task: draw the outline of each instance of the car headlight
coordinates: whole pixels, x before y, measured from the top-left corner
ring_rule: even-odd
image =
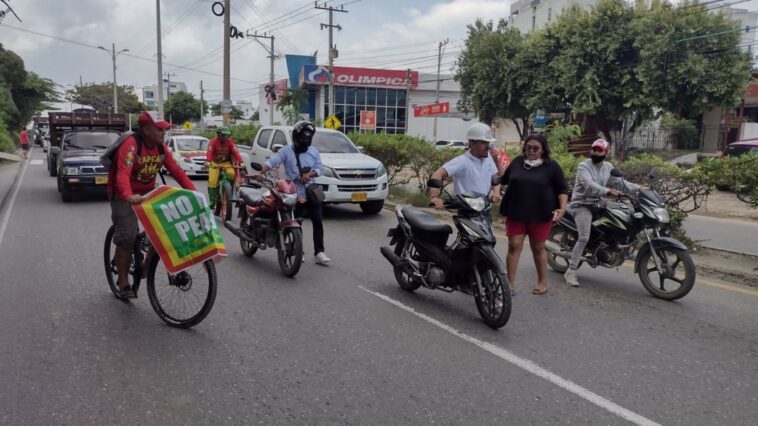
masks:
[[[77,167],[65,167],[65,174],[68,175],[79,175],[79,168]]]
[[[281,194],[283,203],[288,206],[292,206],[296,204],[297,202],[297,194]]]
[[[659,222],[664,223],[669,223],[670,221],[670,217],[668,212],[666,208],[658,207],[653,210],[655,216],[658,220]]]
[[[382,165],[384,164],[380,164],[378,168],[376,173],[377,177],[381,177],[387,174],[386,168]]]
[[[183,160],[182,161],[188,164],[193,164],[193,163],[192,159],[191,159],[187,157],[183,157]]]
[[[335,178],[337,177],[336,174],[333,169],[329,167],[323,166],[322,169],[322,176],[331,178]]]

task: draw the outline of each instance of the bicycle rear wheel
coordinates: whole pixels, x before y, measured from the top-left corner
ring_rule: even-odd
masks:
[[[109,286],[114,295],[118,298],[122,299],[118,296],[117,271],[114,258],[116,246],[113,242],[113,235],[115,231],[115,226],[112,226],[107,230],[104,247],[104,262],[106,278]],[[132,261],[130,265],[129,276],[129,283],[132,287],[134,289],[138,288],[138,284],[141,279],[141,274],[135,274],[135,255],[139,247],[140,238],[137,238],[133,252]]]
[[[177,274],[171,274],[166,270],[157,254],[153,254],[148,264],[147,287],[149,299],[154,310],[163,321],[172,326],[182,328],[189,328],[199,323],[208,315],[212,308],[216,297],[217,285],[217,277],[214,263],[210,260],[195,265]]]

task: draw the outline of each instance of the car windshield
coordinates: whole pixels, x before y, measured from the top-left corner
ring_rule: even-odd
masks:
[[[458,147],[462,147],[466,146],[464,142],[462,141],[455,141],[451,144],[454,146]]]
[[[439,141],[435,144],[438,146],[444,146],[448,145],[448,142],[446,141]]]
[[[177,149],[181,151],[206,151],[209,143],[208,139],[202,138],[176,138]]]
[[[119,138],[119,134],[112,132],[76,132],[68,135],[65,140],[64,147],[67,147],[75,149],[84,149],[99,150],[106,149]]]
[[[353,144],[344,134],[336,132],[318,132],[317,130],[312,142],[313,146],[318,149],[320,153],[359,153],[358,149]]]

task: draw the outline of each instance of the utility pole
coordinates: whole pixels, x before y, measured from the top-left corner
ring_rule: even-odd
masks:
[[[203,82],[201,79],[200,84],[200,123],[199,123],[201,128],[204,128],[203,123],[204,125],[204,95]]]
[[[167,97],[166,102],[169,106],[170,108],[171,83],[171,77],[176,75],[177,74],[173,73],[166,72],[165,74],[167,78]],[[169,122],[173,123],[172,122],[171,117],[169,117]]]
[[[325,10],[329,12],[329,24],[320,24],[321,31],[322,30],[327,27],[329,31],[329,48],[328,52],[329,68],[329,83],[328,87],[329,109],[329,115],[334,114],[334,73],[333,71],[334,59],[338,57],[338,53],[333,43],[333,29],[336,28],[341,32],[342,26],[333,24],[333,12],[349,13],[344,9],[344,5],[339,6],[339,8],[335,8],[331,6],[326,7],[326,3],[319,5],[317,1],[315,4],[315,8],[321,10]]]
[[[275,38],[273,34],[269,35],[266,34],[260,35],[255,32],[251,35],[248,31],[247,36],[259,39],[261,38],[270,40],[270,47],[269,54],[268,58],[270,58],[270,66],[269,87],[271,88],[270,97],[272,102],[269,108],[269,125],[273,125],[274,123],[274,63],[276,57],[274,45],[275,45]]]
[[[224,0],[224,44],[223,83],[223,97],[224,101],[230,102],[230,90],[230,0]],[[224,126],[228,126],[230,122],[230,114],[227,112],[223,112],[223,122]]]
[[[443,48],[449,43],[449,39],[445,39],[444,41],[439,43],[438,50],[437,78],[436,85],[436,103],[439,103],[440,99],[440,88],[441,82],[440,78],[441,66],[441,61],[443,53]],[[437,117],[435,116],[433,120],[433,142],[436,143],[437,141]]]
[[[113,76],[113,114],[118,112],[117,84],[116,75],[116,58],[119,54],[130,51],[127,49],[123,49],[117,52],[116,53],[115,46],[113,42],[111,51],[102,46],[98,46],[98,48],[110,54],[112,58]]]
[[[157,30],[157,65],[158,87],[157,101],[159,113],[162,117],[164,112],[163,99],[163,82],[162,59],[162,54],[161,39],[160,0],[156,0],[156,4],[157,12],[156,16]]]

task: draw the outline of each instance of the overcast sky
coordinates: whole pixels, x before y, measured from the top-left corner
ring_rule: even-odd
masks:
[[[22,56],[27,68],[64,86],[78,84],[80,76],[84,82],[112,82],[112,64],[109,54],[96,48],[99,44],[109,48],[115,42],[117,50],[128,48],[130,54],[156,60],[156,0],[9,0],[24,24],[8,16],[0,27],[0,43]],[[328,5],[337,6],[344,4],[349,13],[334,13],[335,24],[342,25],[342,31],[335,31],[335,42],[341,55],[335,64],[387,68],[413,68],[423,72],[436,71],[437,42],[450,38],[443,61],[443,70],[450,69],[466,34],[466,26],[478,17],[493,21],[508,15],[509,0],[456,0],[440,1],[418,0],[331,0]],[[190,91],[198,95],[201,78],[209,101],[221,100],[223,64],[220,47],[223,43],[223,18],[212,15],[212,0],[160,0],[163,38],[164,72],[176,73],[172,80],[185,82]],[[241,29],[258,28],[259,32],[272,30],[276,38],[276,51],[281,54],[312,54],[318,50],[318,63],[326,63],[328,32],[319,28],[319,24],[328,22],[328,14],[315,9],[311,0],[232,0],[231,24]],[[242,39],[232,43],[232,99],[258,103],[258,83],[267,81],[270,67],[266,49],[251,39]],[[122,55],[117,58],[119,84],[129,84],[138,88],[157,82],[157,66],[155,62]],[[8,25],[89,45],[93,48],[12,29]],[[276,78],[286,78],[286,66],[283,57],[275,65]],[[178,68],[169,64],[182,65],[192,69]]]
[[[137,88],[157,82],[156,47],[156,0],[7,0],[23,20],[23,24],[8,16],[0,27],[0,43],[22,56],[27,68],[64,86],[78,84],[81,77],[84,82],[112,82],[112,63],[108,53],[97,49],[98,44],[108,48],[115,42],[117,50],[128,48],[130,52],[117,58],[119,84],[130,84]],[[334,13],[335,24],[342,25],[342,31],[335,32],[335,42],[341,55],[335,64],[394,69],[412,68],[423,72],[436,72],[437,42],[450,39],[443,61],[443,73],[450,70],[466,35],[466,25],[479,18],[496,21],[509,15],[510,0],[331,0],[326,3],[331,6],[345,5],[349,13]],[[201,78],[206,89],[205,98],[214,103],[221,99],[223,63],[222,59],[223,19],[212,14],[213,0],[161,0],[164,71],[174,74],[170,79],[186,83],[190,91],[198,95]],[[319,28],[319,24],[327,22],[328,14],[314,8],[311,0],[232,0],[231,24],[241,29],[256,28],[259,32],[272,31],[276,38],[276,51],[281,54],[311,54],[317,50],[319,63],[326,63],[328,32]],[[258,84],[268,80],[269,66],[266,49],[251,38],[232,42],[232,100],[258,103]],[[276,61],[275,72],[277,79],[286,77],[286,66],[283,58]],[[758,0],[750,0],[735,6],[758,11]],[[13,29],[9,25],[67,40],[55,39]]]

